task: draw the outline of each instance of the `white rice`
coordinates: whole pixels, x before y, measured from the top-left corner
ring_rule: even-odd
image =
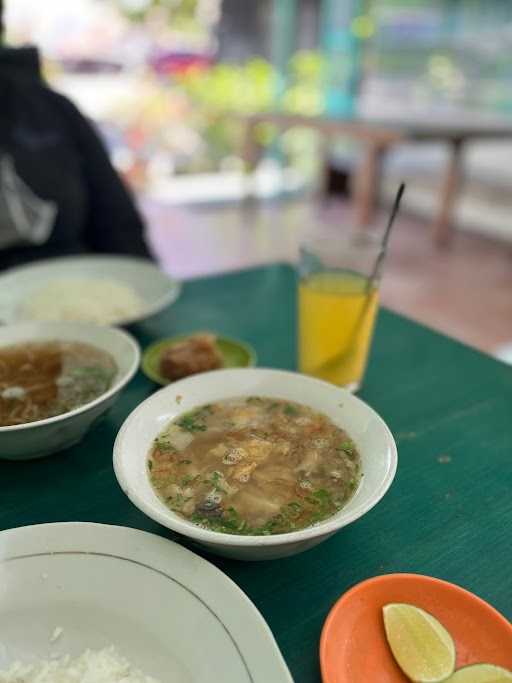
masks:
[[[98,651],[88,650],[76,658],[72,658],[68,655],[58,659],[44,660],[39,661],[34,664],[24,664],[18,661],[12,664],[8,670],[0,672],[0,683],[159,683],[156,679],[146,675],[135,668],[111,646]]]
[[[31,295],[30,299],[21,304],[21,317],[36,320],[65,321],[79,321],[90,322],[105,325],[131,319],[140,314],[144,307],[144,302],[135,290],[130,286],[117,280],[84,278],[54,279]]]

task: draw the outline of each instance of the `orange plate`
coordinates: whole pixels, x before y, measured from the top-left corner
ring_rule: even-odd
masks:
[[[389,574],[367,580],[355,586],[343,595],[332,608],[323,627],[320,645],[320,658],[323,683],[410,683],[397,666],[389,649],[385,635],[381,609],[386,603],[401,602],[409,603],[422,608],[434,615],[448,630],[454,639],[457,651],[457,667],[479,662],[487,662],[512,669],[512,624],[487,603],[473,594],[453,584],[427,576],[411,574]]]

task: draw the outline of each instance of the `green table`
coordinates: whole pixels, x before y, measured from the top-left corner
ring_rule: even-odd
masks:
[[[366,516],[321,545],[301,555],[280,561],[251,564],[208,557],[249,595],[269,623],[297,683],[319,682],[318,643],[322,624],[333,602],[351,585],[378,574],[402,571],[430,574],[460,584],[487,600],[508,617],[512,617],[512,548],[509,537],[512,526],[512,369],[415,323],[384,310],[380,313],[370,365],[361,396],[381,414],[395,435],[400,455],[395,483],[381,503]],[[118,427],[132,409],[156,388],[139,373],[106,419],[95,428],[78,447],[46,459],[18,464],[0,461],[0,528],[65,520],[81,520],[126,525],[171,537],[170,533],[135,509],[117,486],[111,463],[112,446]],[[202,328],[246,339],[256,347],[261,365],[291,369],[295,368],[295,291],[293,270],[279,265],[185,283],[182,297],[167,312],[134,330],[143,347],[156,338]]]

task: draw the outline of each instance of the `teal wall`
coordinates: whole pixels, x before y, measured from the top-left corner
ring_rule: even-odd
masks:
[[[318,48],[326,57],[325,90],[325,109],[328,116],[350,117],[355,111],[356,98],[360,72],[361,46],[352,29],[353,20],[362,10],[362,0],[318,0],[317,9],[320,15],[319,20]],[[271,19],[271,61],[278,71],[279,77],[276,99],[278,104],[286,86],[287,70],[289,59],[298,47],[301,28],[298,21],[300,0],[273,0]]]
[[[360,58],[361,48],[360,41],[354,34],[352,27],[353,20],[362,10],[361,0],[323,0],[321,11],[319,46],[326,58],[327,67],[325,86],[326,106],[326,113],[332,117],[350,117],[355,113],[358,84],[360,73]]]

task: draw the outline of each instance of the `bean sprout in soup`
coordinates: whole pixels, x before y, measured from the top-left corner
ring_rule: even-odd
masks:
[[[50,341],[38,343],[21,343],[0,348],[0,427],[24,424],[66,413],[94,400],[109,389],[117,372],[116,363],[110,354],[89,344],[73,342]]]
[[[310,526],[331,516],[341,509],[353,495],[361,475],[360,455],[350,437],[326,416],[298,403],[259,397],[250,397],[205,405],[172,421],[154,441],[148,459],[149,477],[158,495],[171,510],[204,528],[232,534],[266,535],[290,532]]]

